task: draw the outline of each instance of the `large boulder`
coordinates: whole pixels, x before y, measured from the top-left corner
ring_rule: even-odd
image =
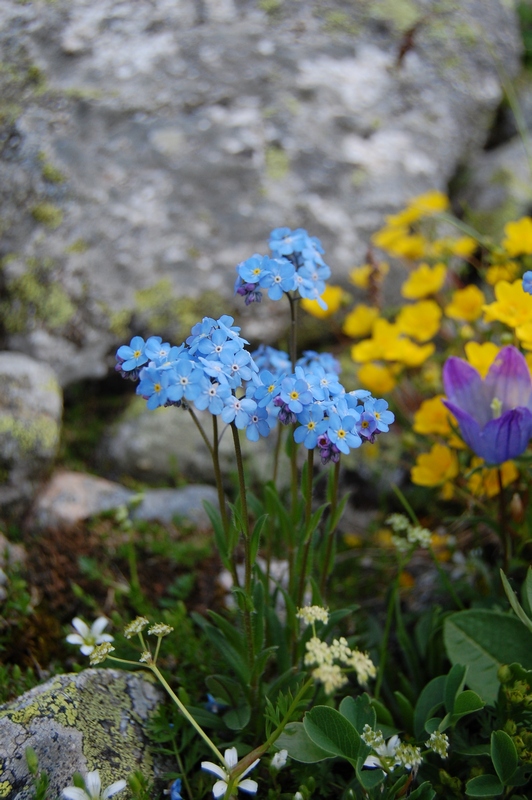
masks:
[[[0,214],[3,230],[0,315],[9,349],[20,349],[54,366],[62,384],[107,372],[109,352],[132,332],[160,333],[179,341],[195,318],[214,313],[216,292],[230,297],[235,263],[264,248],[269,229],[280,225],[303,226],[323,239],[336,282],[365,257],[370,234],[411,195],[431,188],[444,189],[460,164],[481,147],[502,94],[500,74],[511,80],[518,67],[520,42],[513,4],[492,0],[435,3],[431,0],[308,1],[194,0],[59,0],[53,3],[3,0],[0,7],[0,43],[6,68],[0,72]],[[262,310],[264,331],[271,320]]]
[[[38,757],[40,770],[47,772],[50,779],[50,797],[59,796],[63,788],[71,784],[74,772],[86,773],[98,768],[104,787],[138,770],[150,781],[161,777],[161,765],[154,763],[145,731],[146,724],[162,699],[162,691],[143,675],[112,669],[89,669],[77,674],[60,675],[26,693],[10,703],[0,706],[0,797],[4,800],[30,800],[34,795],[30,773],[25,758],[26,747],[32,747]],[[121,795],[124,799],[131,796],[128,789]]]
[[[62,411],[62,391],[57,382],[54,371],[45,363],[39,362],[24,354],[15,352],[2,352],[0,356],[0,517],[16,518],[23,514],[39,483],[50,469],[56,454],[59,442]]]

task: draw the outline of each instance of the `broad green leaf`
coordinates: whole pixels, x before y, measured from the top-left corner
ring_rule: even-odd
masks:
[[[414,722],[413,724],[414,716],[414,710],[410,701],[399,691],[395,691],[394,695],[398,705],[402,720],[403,726],[402,724],[403,729],[410,733],[413,733]]]
[[[368,694],[365,693],[355,699],[351,697],[345,697],[342,701],[339,708],[340,713],[352,724],[359,734],[361,734],[365,725],[368,724],[373,729],[375,728],[376,718],[375,711],[371,704],[371,700]]]
[[[393,718],[389,710],[378,700],[374,698],[371,698],[371,706],[375,709],[377,720],[378,722],[388,726],[393,727],[394,723]]]
[[[443,730],[446,722],[446,720],[449,715],[445,715],[447,716],[443,720],[439,717],[433,717],[429,719],[425,722],[425,731],[429,734],[439,730]]]
[[[532,775],[532,764],[526,764],[517,768],[511,778],[511,786],[522,786],[526,784],[530,779]]]
[[[502,730],[492,731],[491,738],[491,757],[498,776],[504,786],[513,785],[511,780],[518,766],[518,754],[514,743],[508,734]]]
[[[517,616],[524,625],[532,632],[532,622],[525,612],[518,600],[516,595],[511,586],[503,571],[501,569],[500,574],[504,589],[511,606]]]
[[[455,613],[447,617],[444,624],[444,641],[448,657],[453,664],[464,664],[468,666],[467,683],[486,702],[493,705],[497,697],[499,686],[497,672],[501,665],[519,661],[525,668],[532,668],[532,634],[524,628],[519,620],[512,616],[481,609],[474,609]]]
[[[459,692],[463,690],[467,671],[467,667],[460,664],[454,664],[448,674],[447,677],[445,686],[444,697],[445,708],[447,712],[453,712],[454,708],[455,700]]]
[[[217,675],[211,675],[206,678],[206,685],[212,695],[221,700],[227,705],[236,706],[241,702],[244,696],[241,684],[234,680],[225,676]]]
[[[471,690],[467,690],[460,693],[456,698],[454,705],[453,711],[451,715],[450,724],[455,725],[458,720],[462,718],[462,717],[480,710],[485,706],[485,703],[477,693]]]
[[[286,749],[290,757],[296,761],[304,763],[316,763],[323,760],[334,757],[331,753],[319,747],[313,742],[305,731],[303,723],[299,722],[288,723],[280,737],[276,741],[276,746],[282,749]]]
[[[411,793],[408,796],[409,800],[433,800],[436,794],[430,782],[426,781]]]
[[[487,744],[481,744],[468,746],[464,745],[459,745],[453,744],[453,752],[460,755],[473,756],[490,756],[490,746]]]
[[[426,721],[434,716],[436,711],[438,711],[444,702],[444,693],[447,676],[441,675],[431,680],[423,689],[419,697],[414,710],[414,732],[416,739],[420,739],[424,734]]]
[[[223,720],[228,729],[238,731],[246,727],[249,722],[251,715],[251,708],[249,704],[246,703],[230,710],[223,714]]]
[[[382,770],[377,768],[378,769],[363,769],[357,770],[357,777],[363,788],[368,792],[383,782],[384,778],[386,777],[386,773]]]
[[[350,722],[336,710],[327,706],[317,706],[305,714],[303,724],[306,732],[313,742],[324,750],[334,755],[341,756],[349,760],[355,767],[361,740],[359,734]]]
[[[470,797],[483,797],[488,798],[498,796],[504,792],[504,787],[496,775],[485,774],[473,778],[466,783],[466,795]]]

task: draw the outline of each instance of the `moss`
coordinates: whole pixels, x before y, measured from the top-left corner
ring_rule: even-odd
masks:
[[[128,331],[132,316],[132,312],[128,309],[123,309],[109,314],[109,329],[113,334],[119,338],[123,338],[127,337]]]
[[[282,0],[259,0],[259,8],[269,15],[274,15],[278,13],[282,6]]]
[[[0,300],[0,315],[4,329],[10,334],[24,331],[31,320],[41,322],[51,331],[63,328],[75,315],[75,307],[53,274],[53,262],[28,259],[26,263],[27,269],[23,274],[13,278],[6,277],[5,281],[6,299]]]
[[[38,222],[52,229],[59,227],[63,220],[63,213],[61,209],[52,203],[45,201],[33,207],[31,212],[34,219]]]
[[[65,182],[65,175],[47,159],[45,153],[39,152],[38,159],[41,163],[41,173],[44,179],[50,183],[59,184]]]
[[[11,785],[8,780],[0,782],[0,798],[4,798],[8,796],[11,790]]]
[[[39,450],[51,451],[59,441],[59,427],[51,418],[44,415],[37,416],[31,420],[27,419],[23,421],[8,414],[1,414],[0,419],[0,436],[7,434],[16,440],[21,451],[27,455]]]
[[[274,180],[280,180],[285,177],[289,170],[289,159],[285,151],[276,146],[269,146],[266,151],[266,174],[269,179]]]
[[[197,298],[177,296],[173,289],[171,279],[164,278],[149,288],[137,291],[135,295],[135,303],[134,316],[140,323],[142,329],[162,335],[172,339],[177,343],[183,340],[189,333],[190,329],[198,320],[207,315],[215,317],[227,312],[227,305],[217,293],[211,291],[205,292]]]
[[[356,35],[360,32],[360,26],[354,22],[352,18],[348,14],[343,11],[337,10],[329,11],[324,14],[325,28],[327,31],[334,32],[339,32]]]
[[[423,16],[423,11],[414,0],[380,0],[380,2],[370,4],[369,9],[371,17],[384,20],[390,23],[398,32],[405,32],[414,26]]]
[[[84,240],[80,238],[76,240],[70,245],[66,248],[65,252],[69,254],[80,254],[86,252],[89,248],[88,243]]]

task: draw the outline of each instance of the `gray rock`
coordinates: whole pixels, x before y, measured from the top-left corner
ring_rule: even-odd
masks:
[[[198,430],[186,412],[181,409],[161,408],[154,411],[147,410],[145,401],[135,397],[125,414],[108,432],[103,438],[100,455],[101,470],[117,476],[125,474],[135,476],[148,482],[163,478],[183,477],[190,480],[215,484],[214,471],[210,454]],[[241,437],[241,447],[249,477],[253,480],[263,482],[272,479],[276,433],[257,442],[249,442],[245,437]],[[233,441],[230,429],[219,419],[219,432],[223,431],[219,449],[219,458],[223,479],[227,480],[237,472]],[[212,416],[206,412],[196,412],[209,440],[212,436]],[[286,459],[281,459],[282,470],[278,477],[280,485],[287,485],[289,480]]]
[[[161,766],[152,758],[144,727],[162,699],[162,692],[145,676],[113,669],[89,669],[77,674],[60,675],[26,693],[10,703],[0,706],[0,796],[6,800],[28,800],[35,795],[25,757],[26,747],[32,747],[37,754],[40,769],[48,773],[50,780],[50,797],[59,796],[62,789],[71,784],[73,773],[77,771],[83,774],[98,768],[103,788],[117,780],[128,777],[134,770],[141,770],[148,780],[161,779]],[[127,788],[121,796],[125,798],[132,796]]]
[[[37,487],[52,465],[59,442],[62,407],[62,392],[57,382],[54,371],[45,363],[40,363],[22,353],[2,352],[0,359],[0,515],[15,518],[23,514]]]
[[[444,189],[460,164],[481,147],[501,95],[499,72],[511,79],[517,71],[520,43],[513,4],[492,0],[464,0],[460,3],[407,0],[304,2],[285,0],[269,13],[253,0],[134,0],[64,0],[43,4],[3,0],[0,9],[0,43],[10,68],[0,74],[3,112],[0,116],[0,216],[3,221],[3,278],[8,298],[2,306],[9,347],[23,350],[54,366],[62,384],[107,373],[107,354],[132,333],[161,333],[180,342],[191,321],[211,312],[214,301],[205,291],[221,292],[229,304],[235,264],[257,251],[266,252],[265,239],[273,226],[303,226],[323,239],[336,283],[365,256],[370,234],[412,195],[431,188]]]
[[[32,530],[60,527],[67,527],[96,515],[127,505],[138,494],[118,483],[87,474],[63,470],[58,470],[41,490],[35,500],[28,526]],[[142,501],[133,505],[132,518],[170,522],[175,517],[181,518],[199,527],[206,528],[211,526],[203,505],[204,500],[217,507],[217,493],[211,486],[199,485],[192,485],[175,489],[148,489],[142,493]]]

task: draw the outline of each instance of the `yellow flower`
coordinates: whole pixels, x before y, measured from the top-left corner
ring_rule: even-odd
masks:
[[[532,320],[532,296],[522,290],[522,281],[519,279],[511,283],[504,281],[500,281],[494,288],[496,301],[483,307],[485,314],[485,321],[490,322],[496,320],[500,321],[511,327],[516,327],[524,324]]]
[[[442,212],[448,209],[449,205],[449,199],[445,194],[437,190],[433,190],[419,195],[410,200],[407,207],[418,211],[421,216],[427,216]]]
[[[343,332],[347,335],[353,338],[363,337],[370,334],[374,323],[379,315],[379,308],[368,306],[364,304],[359,304],[346,316],[342,328]]]
[[[364,363],[370,361],[385,359],[385,353],[389,347],[391,342],[393,342],[399,337],[400,333],[397,326],[379,317],[374,323],[372,333],[372,337],[361,342],[353,346],[351,350],[351,357],[355,362]]]
[[[493,286],[502,280],[511,281],[515,280],[519,272],[519,268],[517,262],[508,261],[502,264],[497,264],[493,265],[487,269],[485,277],[487,283]]]
[[[321,297],[323,301],[327,304],[327,309],[323,309],[316,300],[305,298],[301,299],[301,305],[303,309],[313,316],[319,319],[324,319],[333,315],[341,306],[346,293],[340,286],[334,285],[327,285]]]
[[[482,314],[482,307],[486,300],[482,291],[476,285],[471,285],[461,289],[457,290],[452,294],[451,301],[445,308],[445,314],[452,319],[463,320],[469,322],[476,320]]]
[[[453,432],[449,421],[453,420],[456,424],[456,421],[448,409],[443,405],[442,400],[445,396],[443,395],[439,395],[423,401],[414,415],[413,430],[420,434],[431,434],[447,436]]]
[[[419,299],[435,293],[443,286],[446,276],[446,269],[445,264],[439,263],[432,267],[424,263],[411,273],[409,277],[403,284],[401,290],[402,296],[408,299]]]
[[[426,246],[426,242],[424,238],[421,234],[411,234],[407,226],[392,226],[383,228],[372,236],[372,242],[378,247],[396,256],[412,259],[420,258],[424,254]]]
[[[433,445],[429,453],[423,453],[418,456],[415,466],[411,470],[411,478],[413,483],[424,486],[437,486],[443,484],[457,476],[459,472],[459,466],[457,456],[451,449],[444,445],[438,443]]]
[[[363,388],[368,389],[373,395],[382,395],[390,392],[396,387],[396,381],[394,375],[387,366],[370,363],[366,363],[358,369],[357,377],[360,384]]]
[[[532,320],[516,328],[515,331],[517,337],[520,341],[523,349],[528,350],[532,350]]]
[[[361,266],[353,268],[349,274],[350,281],[358,288],[363,289],[367,289],[369,286],[370,276],[372,272],[373,268],[369,263]]]
[[[480,496],[484,496],[489,498],[499,494],[500,488],[499,483],[498,468],[487,468],[487,467],[474,473],[470,478],[467,485],[469,490],[473,495]],[[503,488],[512,483],[519,477],[519,473],[513,461],[506,461],[500,465]],[[484,463],[483,459],[474,456],[471,461],[471,469],[479,467]]]
[[[529,217],[524,217],[516,221],[508,223],[504,228],[506,238],[502,241],[502,245],[510,256],[517,256],[525,254],[532,254],[532,219]]]
[[[421,342],[427,341],[435,336],[439,329],[442,315],[442,312],[437,303],[432,300],[425,300],[414,304],[403,307],[395,320],[399,329],[404,333]]]
[[[390,343],[384,351],[384,360],[397,361],[409,367],[416,367],[420,366],[434,353],[435,349],[434,344],[418,345],[406,338],[402,338]]]
[[[464,347],[467,360],[479,373],[483,379],[485,378],[490,367],[501,348],[491,342],[487,342],[482,344],[475,342],[467,342]]]

